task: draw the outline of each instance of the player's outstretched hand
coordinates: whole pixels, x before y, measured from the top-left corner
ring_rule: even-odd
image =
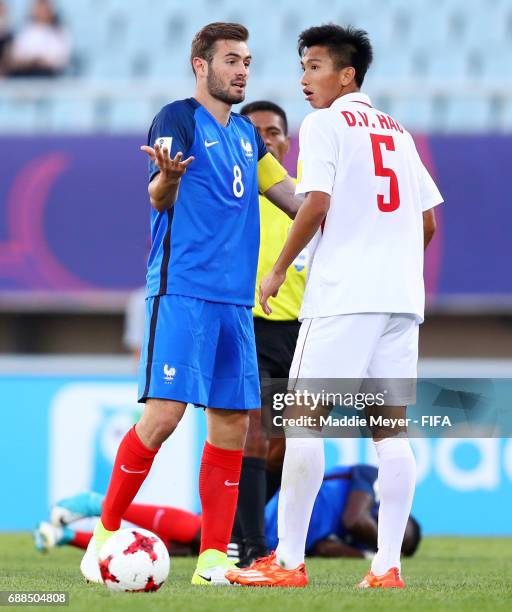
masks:
[[[191,156],[185,160],[182,160],[183,156],[183,152],[178,152],[172,160],[169,155],[169,151],[167,147],[161,147],[156,142],[154,148],[145,145],[140,147],[141,151],[144,151],[157,166],[160,170],[163,179],[169,182],[176,182],[184,175],[189,165],[195,158]]]
[[[259,289],[260,303],[265,314],[269,315],[273,312],[268,303],[268,299],[271,297],[277,297],[278,292],[286,277],[286,274],[278,273],[273,270],[261,280]]]

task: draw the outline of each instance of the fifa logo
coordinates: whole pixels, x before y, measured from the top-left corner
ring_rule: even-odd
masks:
[[[155,147],[158,143],[158,145],[162,150],[165,146],[168,149],[169,157],[171,156],[172,146],[173,137],[171,136],[164,136],[156,139],[154,145]]]
[[[164,381],[167,382],[172,382],[176,373],[176,368],[172,367],[169,367],[168,364],[164,364],[163,370],[164,374]]]

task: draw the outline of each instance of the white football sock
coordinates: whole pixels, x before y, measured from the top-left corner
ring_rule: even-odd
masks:
[[[283,466],[281,490],[279,495],[278,518],[278,532],[279,542],[276,552],[277,562],[287,569],[293,569],[304,562],[306,538],[312,511],[317,495],[323,479],[325,467],[323,438],[317,437],[295,438],[286,438],[286,452]],[[297,435],[297,427],[293,432]]]
[[[378,482],[380,499],[380,504],[378,522],[378,551],[372,562],[372,572],[379,577],[393,567],[397,567],[400,571],[400,553],[406,526],[413,500],[416,476],[416,465],[414,456],[407,438],[387,438],[375,443],[375,447],[379,460]]]

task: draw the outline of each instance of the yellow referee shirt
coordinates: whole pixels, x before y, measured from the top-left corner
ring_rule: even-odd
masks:
[[[254,316],[276,321],[297,320],[304,292],[306,279],[306,253],[302,252],[288,269],[285,281],[279,291],[277,298],[270,298],[268,302],[272,310],[270,317],[264,313],[259,302],[259,285],[262,278],[270,272],[286,241],[290,227],[293,221],[289,217],[266,198],[260,194],[259,198],[260,218],[260,247],[256,283]]]

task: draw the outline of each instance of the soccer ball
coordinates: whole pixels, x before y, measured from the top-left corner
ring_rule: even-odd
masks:
[[[157,591],[165,581],[169,573],[170,561],[168,551],[162,540],[150,531],[138,528],[129,528],[121,530],[109,538],[100,550],[99,559],[100,572],[104,583],[108,589],[116,591],[145,592]]]

